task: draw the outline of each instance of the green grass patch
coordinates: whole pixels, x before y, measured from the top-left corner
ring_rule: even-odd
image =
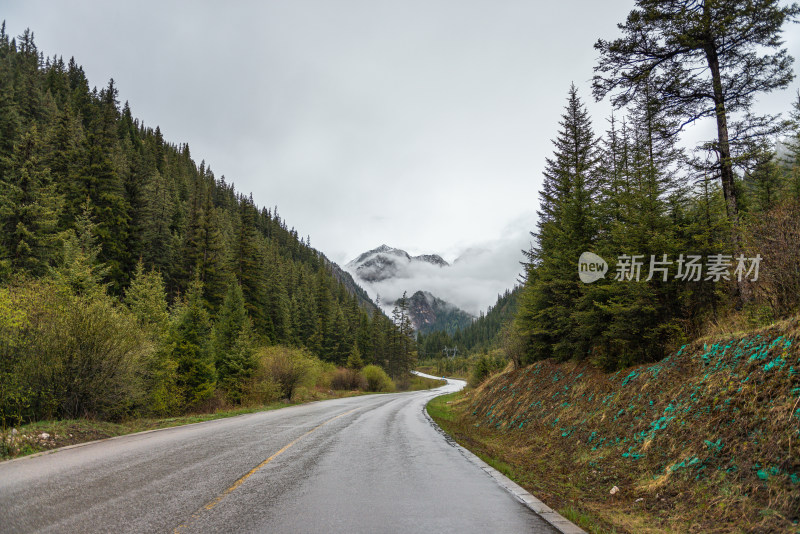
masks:
[[[438,396],[429,401],[426,407],[428,413],[445,431],[449,430],[446,427],[448,423],[453,421],[457,418],[449,404],[463,395],[461,391],[449,394]]]
[[[484,453],[479,453],[478,457],[505,476],[513,480],[520,480],[520,477],[515,476],[514,468],[508,463],[492,456],[490,456]]]

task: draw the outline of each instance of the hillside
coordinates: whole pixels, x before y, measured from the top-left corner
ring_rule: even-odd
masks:
[[[438,331],[444,332],[451,335],[473,323],[474,317],[453,305],[433,295],[429,292],[417,291],[408,300],[409,313],[415,331],[422,334]]]
[[[552,507],[578,509],[620,532],[797,532],[800,513],[800,352],[797,341],[800,330],[797,318],[749,334],[694,342],[657,363],[632,367],[608,375],[584,363],[558,363],[546,359],[521,369],[496,375],[455,404],[460,423],[451,431],[471,447],[507,463],[523,484]]]
[[[353,353],[364,363],[381,365],[394,377],[404,377],[412,362],[413,342],[397,343],[398,326],[380,312],[350,276],[312,247],[273,209],[259,206],[252,196],[241,193],[223,176],[216,176],[208,163],[194,158],[187,143],[169,142],[161,130],[135,119],[130,104],[118,102],[118,88],[112,78],[101,90],[93,87],[75,58],[43,57],[28,29],[15,40],[6,34],[4,23],[0,30],[0,385],[0,424],[89,415],[114,420],[135,413],[170,415],[251,399],[291,395],[292,387],[279,392],[275,387],[278,363],[256,356],[269,346],[297,347],[272,359],[288,358],[307,368],[344,364]]]
[[[0,154],[0,190],[4,191],[0,223],[6,229],[0,241],[0,284],[19,274],[42,276],[59,263],[64,232],[76,231],[76,219],[88,208],[99,248],[98,260],[105,265],[105,281],[114,295],[122,295],[130,285],[138,261],[161,274],[169,298],[186,293],[194,277],[201,280],[204,301],[212,315],[218,312],[230,283],[239,283],[257,335],[273,343],[300,343],[324,359],[342,361],[348,356],[362,321],[357,313],[348,311],[355,302],[373,316],[376,306],[348,274],[305,243],[275,210],[257,206],[253,198],[238,192],[225,177],[217,177],[205,161],[195,162],[187,144],[168,142],[159,128],[146,126],[134,117],[127,102],[120,107],[113,79],[102,89],[92,91],[82,68],[72,59],[66,63],[57,55],[39,64],[39,52],[29,31],[13,44],[4,32],[0,37],[0,61],[7,76],[0,77],[0,93],[15,97],[3,100],[4,134]],[[364,345],[361,352],[380,352]],[[386,321],[380,313],[375,321]]]
[[[424,280],[426,274],[450,267],[449,263],[436,254],[426,254],[413,256],[401,249],[390,247],[384,244],[374,249],[364,252],[346,264],[342,274],[347,274],[364,284],[376,295],[383,295],[385,304],[390,307],[398,305],[401,299],[397,288],[402,287],[399,293],[414,293],[408,299],[408,312],[415,332],[424,334],[440,331],[451,335],[472,323],[473,316],[428,291],[419,290],[420,274]],[[399,286],[391,284],[395,281],[402,281]],[[389,291],[388,295],[384,294],[385,289]]]
[[[337,264],[328,260],[327,264],[333,275],[339,283],[343,285],[349,294],[356,298],[360,307],[364,309],[371,315],[375,313],[381,314],[383,313],[367,293],[353,278],[351,274],[343,269]]]
[[[471,353],[500,347],[502,341],[500,337],[504,328],[512,321],[517,310],[521,286],[516,286],[513,290],[509,290],[499,296],[494,306],[490,306],[485,313],[481,311],[480,316],[458,330],[452,331],[437,331],[419,332],[418,339],[420,353],[422,357],[435,357],[440,356],[444,347],[457,347],[462,354]]]

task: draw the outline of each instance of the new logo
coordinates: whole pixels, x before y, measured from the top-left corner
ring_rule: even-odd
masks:
[[[604,278],[604,277],[608,270],[608,264],[603,258],[591,252],[583,252],[579,258],[578,267],[578,273],[581,281],[588,284]]]

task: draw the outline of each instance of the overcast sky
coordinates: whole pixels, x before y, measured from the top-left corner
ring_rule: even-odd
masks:
[[[469,247],[527,248],[527,232],[533,229],[541,175],[570,83],[574,81],[590,110],[597,132],[605,129],[609,106],[592,102],[589,86],[596,55],[592,45],[600,37],[612,39],[633,4],[633,0],[575,1],[303,0],[229,3],[217,2],[53,2],[4,0],[1,15],[13,36],[30,27],[45,55],[73,56],[83,66],[92,85],[103,86],[111,76],[116,80],[122,102],[129,100],[133,114],[151,126],[159,125],[170,142],[188,142],[194,159],[205,159],[217,176],[223,175],[260,205],[278,206],[280,214],[333,260],[343,264],[360,253],[384,243],[415,253],[437,253],[451,261]],[[760,109],[773,112],[787,111],[798,82],[790,90],[762,101]],[[489,276],[512,285],[520,268],[499,263]],[[800,33],[794,25],[786,34],[790,54],[800,57]]]

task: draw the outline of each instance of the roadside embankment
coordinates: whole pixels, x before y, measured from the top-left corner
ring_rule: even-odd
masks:
[[[443,426],[468,448],[502,466],[502,470],[539,498],[585,528],[599,532],[800,532],[800,349],[796,340],[799,330],[797,318],[747,335],[694,342],[659,362],[606,374],[586,364],[541,361],[522,369],[496,375],[476,389],[461,395],[447,405],[448,419]]]

